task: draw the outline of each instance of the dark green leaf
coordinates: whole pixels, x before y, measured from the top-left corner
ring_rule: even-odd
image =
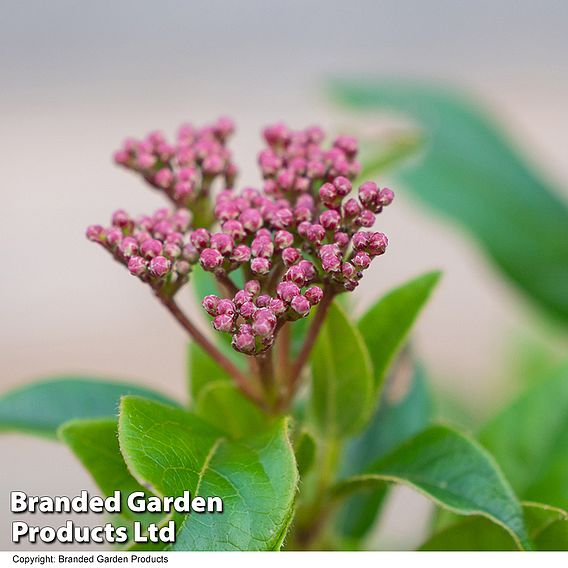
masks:
[[[535,500],[568,509],[568,363],[532,387],[506,408],[484,427],[479,436],[481,443],[496,457],[517,493],[526,499]]]
[[[375,376],[375,389],[379,391],[387,371],[397,355],[415,320],[428,299],[441,276],[440,271],[433,271],[420,276],[392,290],[383,297],[363,315],[359,322],[358,327],[365,342],[372,359]]]
[[[397,81],[378,81],[374,82],[336,82],[332,91],[340,101],[352,107],[364,110],[385,110],[406,113],[418,123],[426,142],[423,159],[411,161],[396,173],[405,186],[427,205],[457,221],[476,239],[496,265],[522,290],[541,306],[567,323],[568,319],[568,207],[559,196],[560,192],[538,174],[511,144],[489,117],[466,97],[452,91],[421,84]]]
[[[273,426],[241,443],[231,441],[222,433],[193,414],[137,397],[127,397],[122,400],[119,424],[119,437],[121,450],[129,469],[137,480],[159,495],[180,495],[187,489],[193,496],[220,496],[224,502],[224,513],[188,514],[177,530],[177,540],[172,550],[271,550],[280,548],[291,520],[298,477],[294,455],[288,436],[288,420],[280,420]]]
[[[315,439],[310,432],[304,429],[300,433],[295,445],[295,454],[299,472],[301,476],[306,474],[312,467],[314,463],[316,452],[316,443]]]
[[[327,318],[320,332],[311,357],[312,379],[312,407],[318,427],[327,438],[344,437],[357,432],[366,424],[375,405],[375,398],[373,394],[373,372],[369,354],[359,332],[335,301],[330,308]]]
[[[364,471],[370,464],[386,454],[401,443],[425,428],[431,418],[432,404],[426,384],[425,371],[417,364],[413,372],[410,368],[403,374],[399,373],[396,382],[388,386],[379,406],[367,428],[358,436],[347,443],[343,458],[342,476],[346,477]],[[349,497],[340,510],[336,525],[339,532],[344,538],[359,539],[365,536],[374,523],[386,493],[386,483],[377,489],[367,488]],[[401,383],[406,381],[406,393],[400,397]]]
[[[514,540],[509,533],[499,526],[482,517],[471,517],[456,523],[435,535],[422,546],[420,550],[433,551],[511,551],[518,550]],[[523,506],[528,534],[535,550],[540,551],[560,550],[564,551],[568,550],[568,514],[563,510],[536,503],[524,503]]]
[[[472,439],[446,426],[431,426],[406,442],[368,468],[365,473],[343,480],[336,488],[338,495],[364,487],[380,485],[387,481],[405,484],[418,490],[439,505],[461,515],[482,515],[503,526],[524,549],[530,548],[525,528],[521,506],[492,457]]]
[[[117,417],[120,396],[134,394],[169,403],[176,404],[163,395],[151,390],[128,383],[122,383],[83,377],[64,377],[35,382],[7,393],[0,397],[0,430],[16,431],[55,438],[58,428],[64,423],[72,419],[91,418]]]

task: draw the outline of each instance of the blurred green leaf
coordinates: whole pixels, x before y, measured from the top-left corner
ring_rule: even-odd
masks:
[[[361,110],[385,110],[407,114],[419,124],[425,141],[423,159],[410,161],[395,174],[411,192],[431,207],[460,223],[480,244],[492,260],[514,283],[543,308],[568,324],[568,207],[551,185],[541,177],[517,151],[490,118],[466,97],[446,89],[408,82],[386,81],[338,81],[332,84],[332,94],[343,104]]]
[[[319,334],[311,357],[312,383],[311,403],[317,425],[321,432],[328,438],[344,437],[357,432],[366,424],[375,406],[375,398],[373,392],[373,371],[369,354],[360,333],[335,301],[330,308],[325,322]]]
[[[432,416],[432,402],[426,384],[426,377],[422,366],[416,365],[410,377],[406,392],[402,398],[396,398],[395,391],[401,387],[397,384],[390,385],[368,427],[358,436],[347,443],[343,457],[341,476],[346,477],[362,472],[372,463],[412,436],[425,428]],[[387,487],[384,483],[380,488],[367,488],[349,497],[340,510],[336,525],[337,530],[343,537],[351,539],[362,539],[373,525],[387,492]]]
[[[243,395],[232,383],[222,380],[207,384],[201,391],[195,405],[194,410],[197,416],[224,432],[232,438],[237,439],[248,435],[252,435],[262,431],[269,427],[274,420]]]
[[[192,341],[188,345],[188,360],[187,364],[188,370],[188,376],[189,390],[193,403],[197,400],[202,390],[211,383],[220,381],[231,382],[231,378],[225,370],[213,359],[196,343]]]
[[[280,548],[292,516],[298,477],[294,455],[288,436],[288,419],[281,419],[276,424],[241,443],[231,441],[221,432],[191,413],[137,397],[126,397],[122,400],[119,424],[120,447],[128,467],[138,482],[151,488],[156,495],[177,496],[189,489],[192,496],[220,496],[223,500],[223,514],[187,515],[178,527],[176,543],[171,546],[171,550],[276,550]]]
[[[497,459],[514,488],[522,498],[545,503],[568,509],[568,365],[567,363],[529,389],[500,413],[483,428],[479,436],[480,441]]]
[[[511,535],[498,525],[490,522],[482,517],[471,517],[456,523],[430,538],[420,549],[427,551],[513,551],[518,549]],[[568,551],[568,514],[563,510],[536,503],[523,503],[523,507],[528,534],[535,551]]]
[[[300,433],[295,444],[295,454],[299,472],[301,476],[305,475],[311,469],[314,464],[317,448],[315,439],[309,431],[304,428]]]
[[[376,462],[363,473],[340,481],[336,488],[337,496],[365,487],[381,486],[385,481],[401,483],[414,488],[441,506],[461,515],[482,515],[503,526],[523,549],[531,549],[524,525],[522,508],[511,488],[491,456],[471,438],[446,426],[436,425],[428,428],[404,443]]]
[[[32,383],[4,394],[0,398],[0,431],[14,431],[55,438],[59,427],[64,423],[74,419],[117,417],[120,396],[133,394],[172,404],[177,404],[161,394],[146,388],[129,383],[123,383],[84,377],[65,377],[49,379]]]
[[[373,363],[375,380],[375,388],[377,392],[381,387],[387,372],[403,344],[414,322],[430,296],[441,276],[441,272],[435,271],[420,276],[390,291],[369,309],[359,320],[358,328],[366,344]]]

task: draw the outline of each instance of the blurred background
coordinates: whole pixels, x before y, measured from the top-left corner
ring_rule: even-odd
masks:
[[[262,125],[282,119],[297,128],[318,122],[332,132],[356,133],[368,126],[364,117],[335,104],[325,87],[329,79],[397,77],[418,78],[459,87],[487,104],[520,149],[566,199],[568,195],[568,75],[566,71],[568,4],[560,0],[442,1],[293,1],[253,0],[237,2],[205,1],[0,1],[0,126],[0,150],[6,167],[1,186],[0,228],[3,250],[0,296],[1,392],[42,377],[73,373],[136,381],[178,397],[185,397],[185,335],[152,298],[150,292],[83,237],[87,224],[106,223],[114,209],[121,207],[137,215],[165,203],[134,176],[112,165],[110,155],[127,135],[140,136],[157,127],[171,135],[182,121],[203,123],[225,114],[235,118],[239,129],[231,144],[245,184],[259,185],[256,161]],[[517,388],[524,355],[532,353],[546,365],[566,352],[566,336],[494,268],[472,238],[447,217],[436,215],[386,175],[380,182],[393,184],[397,202],[380,219],[380,229],[389,235],[391,246],[362,284],[358,299],[362,309],[390,287],[431,268],[443,268],[445,277],[414,331],[415,350],[424,362],[442,410],[449,399],[471,425],[491,414]],[[14,434],[0,436],[1,474],[0,549],[11,549],[8,491],[19,489],[31,494],[73,494],[95,486],[65,447]],[[430,509],[424,500],[407,490],[395,491],[377,535],[379,547],[411,548],[422,540]]]

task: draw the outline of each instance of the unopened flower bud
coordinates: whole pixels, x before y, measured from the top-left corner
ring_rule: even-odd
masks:
[[[273,298],[270,302],[268,307],[277,315],[282,315],[286,310],[286,306],[284,302],[280,299],[278,298]]]
[[[333,185],[337,191],[337,195],[342,198],[348,195],[352,189],[352,185],[348,178],[341,176],[337,176],[333,181]]]
[[[268,308],[261,308],[254,313],[252,322],[253,330],[261,337],[267,337],[273,334],[277,324],[277,319],[274,313]]]
[[[212,271],[222,265],[224,259],[220,252],[214,249],[210,248],[205,248],[201,253],[199,259],[200,263],[204,270],[208,271]]]
[[[295,296],[300,295],[300,290],[298,286],[294,283],[285,281],[278,284],[277,289],[277,293],[278,297],[286,303],[289,304]]]
[[[385,251],[388,245],[388,239],[386,235],[380,232],[374,232],[369,235],[367,244],[368,252],[373,256],[382,255]]]
[[[266,275],[270,270],[271,265],[270,261],[266,258],[262,257],[256,257],[258,258],[253,258],[250,265],[252,273],[256,275]]]
[[[308,315],[311,307],[311,305],[309,301],[306,297],[302,295],[298,295],[293,298],[291,302],[291,307],[300,317],[304,317]]]
[[[246,245],[239,245],[235,247],[230,258],[231,260],[240,264],[244,263],[249,261],[251,257],[251,252],[250,248]]]
[[[360,251],[356,253],[353,257],[351,261],[355,267],[359,270],[364,270],[368,268],[370,264],[371,260],[370,256],[365,252]]]
[[[323,290],[318,286],[312,286],[305,291],[304,295],[311,305],[317,305],[321,300],[323,296]]]
[[[203,228],[199,228],[192,232],[190,238],[191,242],[196,248],[199,251],[209,246],[210,240],[210,235],[208,230]]]
[[[121,253],[124,257],[130,257],[136,255],[138,252],[138,243],[135,238],[129,237],[124,237],[119,245],[119,249]]]
[[[227,299],[220,299],[217,305],[217,315],[225,314],[233,316],[235,314],[236,310],[235,304],[231,300]]]
[[[344,248],[348,245],[350,240],[348,234],[344,232],[340,231],[339,231],[334,234],[334,243],[338,245],[340,248]]]
[[[282,250],[289,247],[293,244],[294,238],[292,234],[288,231],[284,230],[280,230],[275,233],[274,242],[276,246],[277,250]]]
[[[215,330],[222,332],[229,332],[233,329],[234,323],[234,318],[230,315],[226,314],[222,314],[215,317],[212,323]]]
[[[128,262],[128,270],[134,275],[139,276],[143,275],[146,271],[147,267],[147,262],[142,257],[138,256],[132,256]]]
[[[168,168],[161,168],[155,175],[154,180],[156,184],[160,187],[165,188],[169,187],[173,183],[174,177],[172,171]]]
[[[140,248],[141,255],[148,259],[154,258],[162,253],[162,243],[156,239],[148,238],[141,243]]]
[[[166,275],[169,271],[171,266],[171,262],[163,256],[156,256],[150,261],[149,268],[150,273],[154,276],[160,278]]]
[[[100,243],[104,242],[105,238],[105,229],[100,225],[90,225],[87,229],[86,234],[88,239],[94,242],[98,242]]]
[[[256,343],[254,334],[247,331],[240,331],[232,337],[232,345],[235,350],[242,353],[247,354],[252,354],[255,350]]]
[[[341,215],[335,210],[331,209],[326,211],[325,211],[320,215],[319,219],[321,226],[323,226],[325,230],[337,230],[341,223]]]
[[[368,209],[364,209],[356,219],[355,221],[358,226],[369,228],[373,226],[375,221],[375,216],[372,211]]]
[[[325,230],[323,226],[319,224],[313,224],[306,230],[306,236],[309,241],[315,244],[320,244],[325,237]]]
[[[379,197],[379,202],[381,206],[387,206],[391,204],[394,198],[394,194],[393,191],[388,188],[384,188],[380,190]]]
[[[224,233],[217,233],[212,235],[210,241],[210,247],[219,251],[222,255],[227,255],[231,253],[233,249],[233,243],[232,239],[228,234]]]
[[[245,283],[244,289],[253,296],[257,296],[260,293],[261,287],[260,283],[256,280],[250,280]]]

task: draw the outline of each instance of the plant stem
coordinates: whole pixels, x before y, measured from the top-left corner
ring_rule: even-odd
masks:
[[[216,347],[202,333],[189,319],[182,311],[173,298],[156,291],[157,296],[163,304],[180,324],[192,337],[201,348],[234,379],[237,386],[245,396],[258,405],[266,409],[266,405],[262,396],[244,374]]]
[[[224,290],[228,297],[234,297],[238,291],[237,287],[231,279],[225,272],[221,274],[215,274],[216,279],[219,284]]]
[[[292,368],[289,379],[288,388],[288,402],[293,396],[300,378],[302,370],[309,357],[320,329],[324,322],[329,308],[336,293],[331,288],[327,288],[324,293],[323,297],[317,309],[305,339],[301,350]]]
[[[289,377],[290,355],[290,325],[284,324],[280,332],[279,339],[277,346],[278,352],[278,360],[279,374],[285,380]]]

